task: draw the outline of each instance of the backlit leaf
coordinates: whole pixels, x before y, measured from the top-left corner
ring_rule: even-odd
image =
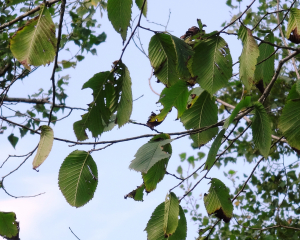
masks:
[[[84,205],[92,199],[98,183],[98,173],[96,164],[91,156],[88,152],[76,150],[70,154],[66,157],[60,168],[59,173],[59,187],[65,198],[68,203],[72,206],[76,207],[80,207]]]
[[[164,226],[163,228],[165,237],[169,237],[171,235],[176,231],[178,224],[179,207],[179,203],[178,199],[174,193],[172,192],[166,196],[165,204],[164,221]]]
[[[180,218],[178,222],[178,226],[176,230],[168,239],[169,240],[185,240],[187,236],[187,224],[184,212],[181,206],[179,204],[179,216]]]
[[[16,214],[13,212],[0,212],[0,234],[1,236],[6,238],[7,239],[19,239],[19,224],[16,220]]]
[[[292,32],[295,30],[297,34],[299,34],[298,32],[300,29],[300,10],[296,8],[291,8],[290,11],[290,17],[289,17],[287,29],[286,34],[286,38],[289,39]]]
[[[19,28],[17,32],[13,35],[10,41],[10,48],[12,53],[17,60],[29,70],[30,70],[30,65],[38,66],[47,64],[53,61],[56,53],[56,47],[55,26],[52,20],[49,10],[41,3],[40,10],[40,15],[28,21],[27,22],[24,27]]]
[[[35,169],[37,168],[45,161],[49,154],[52,148],[54,137],[53,131],[52,128],[46,125],[44,125],[40,127],[41,129],[40,140],[36,155],[33,161],[33,169]]]

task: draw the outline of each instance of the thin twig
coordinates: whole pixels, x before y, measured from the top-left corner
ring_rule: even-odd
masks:
[[[70,230],[73,235],[79,240],[80,240],[80,237],[79,239],[75,233],[74,233],[70,227],[69,228]]]
[[[182,178],[178,177],[174,174],[172,174],[166,171],[165,174],[170,175],[174,177],[179,180],[185,180]]]

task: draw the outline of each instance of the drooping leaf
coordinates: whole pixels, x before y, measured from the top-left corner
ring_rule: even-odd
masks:
[[[259,82],[262,79],[263,83],[268,84],[272,78],[274,73],[274,67],[275,55],[274,55],[270,57],[271,53],[272,55],[274,51],[274,46],[269,45],[271,44],[262,43],[259,47],[259,56],[257,60],[257,63],[259,63],[264,60],[266,60],[260,64],[256,66],[255,73],[255,82]],[[270,33],[263,39],[268,42],[274,43],[274,35],[273,33]]]
[[[191,75],[187,67],[187,63],[189,59],[194,53],[191,47],[181,39],[178,38],[172,35],[171,34],[171,38],[175,48],[177,60],[176,62],[177,66],[177,71],[180,77],[185,80],[189,78],[190,78]]]
[[[10,48],[12,53],[17,60],[29,70],[31,65],[37,66],[44,65],[53,61],[56,53],[56,45],[57,41],[55,35],[55,26],[53,22],[49,11],[45,5],[41,3],[40,8],[40,14],[36,17],[28,21],[24,27],[19,28],[17,32],[13,35],[10,41]]]
[[[179,207],[179,203],[178,199],[174,193],[172,192],[166,196],[165,203],[164,221],[164,225],[163,228],[165,237],[169,237],[170,236],[176,231],[178,224]]]
[[[0,235],[8,239],[19,239],[19,222],[16,221],[16,214],[13,212],[0,212]]]
[[[214,141],[210,148],[207,159],[205,165],[205,170],[210,170],[214,163],[216,158],[216,156],[221,145],[222,139],[226,130],[224,129],[222,129],[217,136]]]
[[[187,224],[184,212],[181,206],[179,204],[179,216],[180,218],[178,222],[178,226],[176,230],[168,239],[169,240],[185,240],[187,236]]]
[[[211,125],[217,123],[218,119],[218,109],[214,99],[207,91],[203,91],[196,101],[193,106],[185,111],[181,117],[181,121],[187,130],[192,129],[197,129]],[[206,144],[208,142],[217,134],[218,130],[217,128],[211,128],[207,130],[199,133],[194,134],[190,135],[193,140],[196,147],[200,147],[202,144]]]
[[[133,198],[136,201],[143,201],[143,192],[145,188],[145,185],[143,184],[140,186],[139,186],[134,190],[128,194],[123,197],[126,199],[129,197],[129,198]]]
[[[132,94],[131,85],[132,85],[130,76],[129,72],[127,68],[124,63],[119,63],[118,68],[118,73],[121,74],[121,75],[117,81],[118,88],[118,92],[121,92],[120,99],[117,109],[116,123],[117,123],[120,128],[122,126],[129,121],[132,111],[132,102],[133,102],[132,98]]]
[[[288,22],[288,24],[286,34],[286,39],[295,38],[299,39],[299,34],[298,30],[300,29],[300,10],[296,8],[291,8],[290,11],[290,16]],[[291,34],[292,33],[294,34]]]
[[[40,127],[41,129],[40,140],[36,155],[33,161],[33,169],[35,169],[37,168],[45,161],[49,154],[52,148],[54,137],[53,131],[52,128],[46,125],[44,125]]]
[[[195,53],[193,57],[192,64],[192,71],[194,76],[199,76],[196,80],[200,85],[200,86],[211,94],[213,94],[220,89],[224,87],[232,76],[232,60],[230,52],[227,44],[223,38],[219,36],[214,36],[206,40],[200,41],[198,45],[195,48]]]
[[[228,223],[232,217],[233,207],[229,194],[229,190],[225,185],[223,182],[218,179],[214,178],[212,178],[209,193],[204,195],[204,202],[206,210],[209,215],[213,214],[224,221],[224,222]]]
[[[281,131],[288,142],[289,145],[294,148],[299,150],[300,148],[300,120],[299,122],[300,114],[300,94],[296,91],[296,87],[297,83],[295,84],[294,84],[287,98],[287,101],[282,111],[282,113],[279,119],[279,124],[278,126]]]
[[[10,134],[8,137],[8,139],[12,146],[15,148],[16,145],[19,139],[18,137],[14,136],[14,134]]]
[[[126,39],[127,34],[127,30],[130,25],[131,15],[132,0],[108,0],[107,5],[107,7],[108,17],[116,31],[121,34],[123,41],[127,40]]]
[[[161,160],[167,158],[169,158],[171,155],[163,150],[163,146],[172,142],[172,139],[165,139],[165,140],[153,142],[149,142],[140,147],[135,155],[135,159],[133,160],[132,161],[129,167],[130,168],[143,173],[147,173],[150,168],[156,163]]]
[[[65,198],[68,203],[72,206],[76,207],[80,207],[84,205],[92,199],[98,183],[98,173],[96,164],[91,156],[88,152],[83,151],[75,150],[66,157],[60,168],[59,172],[59,176],[58,181],[59,187]]]
[[[232,122],[233,122],[235,118],[242,109],[250,106],[251,104],[251,98],[250,96],[246,96],[245,98],[240,101],[234,109],[231,114],[226,120],[224,123],[223,128],[226,129],[227,129]]]
[[[186,109],[186,105],[189,94],[186,82],[182,81],[178,81],[177,83],[169,88],[164,88],[164,89],[161,94],[160,97],[159,101],[164,107],[159,114],[154,116],[150,116],[149,120],[147,121],[152,122],[162,122],[171,110],[174,105],[177,108],[178,112],[177,117],[180,118],[180,117]]]
[[[170,35],[162,33],[156,33],[151,39],[149,45],[149,57],[151,64],[154,69],[154,73],[158,79],[160,81],[168,87],[174,85],[179,79],[176,69],[177,68],[176,63],[177,59],[175,49]]]
[[[252,34],[251,30],[242,26],[241,26],[238,33],[238,37],[242,40],[243,46],[242,54],[239,58],[240,64],[239,74],[242,82],[245,86],[246,90],[250,90],[254,82],[254,73],[256,68],[257,60],[257,59],[259,55],[259,50],[258,46],[253,37]]]
[[[139,9],[141,10],[143,5],[144,1],[144,0],[135,0],[135,2]],[[147,0],[145,0],[146,1],[143,9],[143,14],[146,18],[147,16],[147,2],[148,4]]]
[[[264,107],[261,103],[257,102],[254,105],[255,113],[254,118],[252,124],[252,131],[253,139],[255,146],[265,158],[267,158],[270,150],[272,137],[271,136],[271,126],[269,118],[266,111]]]

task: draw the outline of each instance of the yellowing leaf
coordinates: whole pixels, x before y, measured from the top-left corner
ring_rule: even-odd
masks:
[[[55,26],[52,20],[50,13],[43,3],[40,7],[40,15],[30,20],[13,35],[10,41],[10,48],[12,53],[17,60],[26,68],[30,71],[30,65],[38,66],[47,64],[53,61],[56,53],[56,47],[57,41],[55,35]]]
[[[46,125],[42,126],[41,127],[41,131],[40,140],[38,148],[37,153],[33,161],[33,169],[35,169],[38,167],[45,161],[49,154],[52,148],[54,137],[53,131],[52,128]]]

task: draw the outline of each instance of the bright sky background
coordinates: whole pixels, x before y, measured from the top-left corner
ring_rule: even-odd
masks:
[[[94,152],[92,156],[98,167],[98,186],[93,199],[86,205],[78,209],[70,206],[65,200],[58,187],[58,171],[65,157],[74,150],[90,150],[92,146],[85,147],[81,146],[69,147],[67,143],[55,141],[51,152],[48,158],[39,169],[38,173],[32,170],[32,157],[16,172],[5,180],[5,188],[12,194],[17,196],[30,195],[47,192],[37,198],[13,199],[0,190],[0,211],[15,211],[21,228],[20,237],[24,240],[31,240],[76,239],[69,230],[69,226],[81,240],[142,239],[146,239],[145,226],[156,206],[163,202],[169,189],[177,184],[179,180],[167,175],[155,191],[144,197],[144,202],[136,202],[131,199],[124,200],[124,196],[142,183],[141,174],[134,171],[130,171],[128,167],[138,148],[150,139],[142,139],[133,141],[116,144],[102,151]],[[214,0],[209,1],[199,0],[171,0],[173,1],[150,0],[148,4],[148,20],[165,25],[168,19],[170,8],[171,14],[167,30],[172,34],[179,37],[185,33],[189,27],[197,26],[196,18],[200,18],[207,26],[206,31],[220,30],[222,22],[231,20],[230,8],[225,5],[226,1]],[[102,25],[98,33],[104,31],[107,35],[107,40],[97,47],[98,56],[89,55],[73,69],[65,70],[63,75],[69,74],[71,78],[67,92],[69,96],[65,105],[86,108],[92,100],[91,89],[81,90],[82,85],[97,72],[111,70],[112,62],[120,58],[122,43],[120,35],[115,32],[105,13],[99,21]],[[149,60],[131,43],[124,54],[123,61],[129,69],[133,84],[133,99],[145,95],[134,103],[131,119],[145,124],[152,111],[157,111],[160,107],[156,104],[158,97],[149,88],[148,81],[151,71]],[[9,97],[26,97],[41,88],[48,90],[51,85],[50,79],[53,63],[48,67],[41,67],[25,79],[14,84],[9,93]],[[25,154],[34,149],[39,141],[39,135],[27,135],[18,142],[15,151],[7,140],[7,136],[12,133],[10,128],[1,138],[0,153],[0,164],[4,161],[9,154]],[[103,134],[99,140],[120,139],[153,132],[146,127],[129,124],[123,127]],[[174,174],[180,162],[179,154],[186,151],[189,156],[198,154],[190,147],[191,141],[186,137],[172,142],[173,154],[169,162],[168,171]],[[71,116],[55,125],[54,130],[55,137],[76,140],[73,131],[73,122],[79,120],[84,111],[74,110]],[[180,121],[176,121],[176,110],[173,110],[162,124],[156,128],[164,132],[176,132],[185,130]],[[237,61],[241,50],[241,43],[235,37],[223,35],[232,53],[233,62]],[[0,169],[2,177],[19,165],[23,158],[12,158]],[[197,228],[187,214],[188,228],[188,240],[196,236]],[[140,30],[140,35],[146,52],[152,33],[144,30]],[[208,181],[203,181],[195,190],[195,195],[204,194],[209,188]],[[214,169],[209,176],[216,176],[227,183],[229,187],[233,184],[222,176],[224,169]],[[142,17],[142,25],[153,29],[163,31],[163,27],[149,23]],[[154,76],[151,81],[154,89],[159,93],[163,88],[163,84],[156,84]],[[67,60],[71,57],[66,51],[62,51],[59,56],[59,60]],[[138,8],[133,6],[133,18],[138,15]],[[179,197],[184,193],[178,188],[174,191]],[[18,136],[20,131],[16,127],[12,132]],[[70,44],[70,49],[74,55],[77,51]],[[242,11],[245,7],[246,3],[241,6]],[[15,109],[26,104],[19,104]],[[207,152],[207,147],[200,150]],[[206,213],[202,205],[204,216]]]

